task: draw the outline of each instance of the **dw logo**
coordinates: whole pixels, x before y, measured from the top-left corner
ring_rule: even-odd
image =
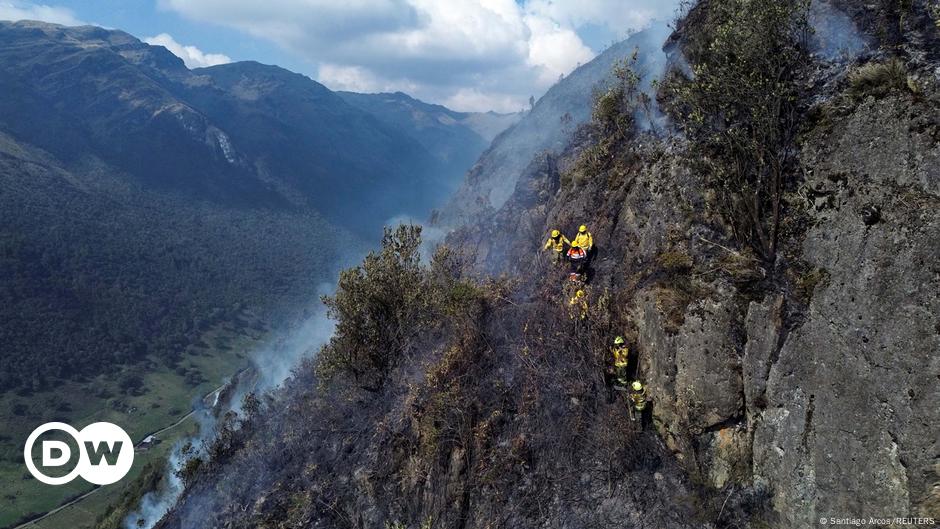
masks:
[[[50,485],[61,485],[71,482],[78,476],[93,484],[106,485],[117,482],[129,472],[134,460],[134,451],[133,442],[125,431],[115,424],[104,422],[93,423],[79,431],[67,424],[58,422],[49,422],[35,429],[27,439],[24,450],[24,460],[29,471],[37,480]],[[41,435],[54,430],[62,431],[72,437],[77,445],[79,457],[75,468],[65,475],[53,477],[45,474],[38,469],[33,460],[33,446]],[[63,467],[73,458],[70,444],[61,440],[43,440],[41,444],[41,463],[43,467]]]

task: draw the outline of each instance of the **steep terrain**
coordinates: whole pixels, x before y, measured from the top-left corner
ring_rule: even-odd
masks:
[[[528,256],[538,253],[539,235],[557,226],[569,233],[587,217],[600,246],[591,301],[610,295],[640,356],[638,370],[654,397],[654,416],[661,436],[695,481],[727,492],[731,503],[766,496],[769,510],[760,516],[775,527],[809,527],[828,517],[909,516],[940,518],[938,346],[940,339],[937,261],[940,232],[937,159],[940,154],[937,63],[932,57],[937,37],[936,16],[919,4],[891,19],[880,4],[848,11],[850,23],[873,33],[841,27],[835,36],[817,32],[844,51],[846,42],[877,42],[882,34],[894,40],[852,53],[828,54],[825,41],[813,50],[820,61],[805,77],[805,102],[794,177],[788,188],[781,254],[775,264],[762,263],[749,252],[737,250],[715,200],[679,153],[685,143],[678,139],[650,148],[635,144],[599,174],[583,172],[585,158],[549,157],[532,164],[510,200],[486,228],[464,229],[461,243],[478,248],[476,261],[485,270],[524,274],[535,265]],[[705,23],[706,4],[690,15],[687,26]],[[672,38],[681,45],[691,36],[680,32]],[[874,32],[875,22],[898,31]],[[838,5],[816,4],[815,9],[836,9]]]
[[[661,46],[670,30],[664,22],[656,22],[650,27],[633,35],[627,40],[614,44],[590,62],[579,67],[548,90],[522,120],[498,136],[480,158],[465,179],[460,189],[442,211],[437,221],[443,226],[454,227],[478,215],[482,216],[502,206],[512,192],[520,175],[532,158],[542,151],[558,152],[564,149],[574,131],[581,125],[590,120],[593,99],[596,93],[605,89],[614,65],[630,58],[638,50],[639,63],[636,70],[644,77],[646,87],[655,79],[661,78],[667,64],[667,57]]]
[[[483,200],[475,223],[455,230],[428,269],[416,265],[414,233],[389,234],[383,250],[343,276],[330,306],[339,322],[334,339],[280,392],[230,426],[188,479],[189,489],[158,527],[813,527],[830,518],[888,518],[894,526],[940,522],[940,357],[940,270],[940,80],[934,55],[940,32],[940,12],[927,2],[851,4],[816,2],[812,24],[826,23],[834,40],[806,40],[800,3],[711,0],[692,8],[668,44],[690,59],[690,72],[679,62],[657,94],[671,121],[670,135],[651,136],[635,111],[643,85],[627,73],[595,101],[592,123],[575,131],[564,149],[527,158],[504,200]],[[590,277],[586,318],[569,305],[574,288],[540,251],[548,231],[557,227],[570,235],[582,223],[589,224],[598,246]],[[630,422],[623,397],[609,394],[604,375],[612,337],[622,333],[632,347],[632,375],[648,384],[652,423]],[[724,95],[724,113],[701,114],[702,94]],[[467,180],[470,188],[495,154],[499,138]],[[775,115],[750,101],[777,102]],[[748,170],[723,167],[724,155]],[[781,66],[777,76],[762,75],[770,64]],[[722,150],[725,137],[742,141]]]

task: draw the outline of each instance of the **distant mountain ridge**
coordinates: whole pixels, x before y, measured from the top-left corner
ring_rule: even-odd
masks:
[[[6,95],[0,103],[0,130],[47,151],[68,164],[92,154],[144,187],[224,204],[294,208],[311,207],[333,221],[346,223],[350,212],[368,211],[370,215],[357,215],[352,228],[374,232],[388,218],[403,213],[421,217],[429,210],[427,204],[443,199],[488,142],[485,138],[468,141],[469,126],[455,126],[456,133],[433,139],[417,133],[418,125],[395,123],[379,105],[371,105],[375,114],[362,108],[370,105],[347,103],[352,95],[339,95],[311,79],[274,66],[245,61],[191,70],[163,47],[147,45],[127,33],[89,26],[69,27],[29,21],[0,24],[0,87]],[[416,107],[433,108],[440,115],[452,114],[448,109],[411,100]],[[473,124],[482,130],[493,126]]]
[[[337,92],[346,102],[371,114],[387,125],[401,130],[417,141],[443,164],[447,172],[447,180],[459,184],[463,176],[499,133],[519,121],[524,113],[501,114],[493,112],[458,112],[436,104],[425,103],[401,92],[368,94],[349,92]]]

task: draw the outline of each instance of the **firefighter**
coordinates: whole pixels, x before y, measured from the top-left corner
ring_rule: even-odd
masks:
[[[587,317],[588,311],[588,305],[586,295],[583,289],[578,289],[569,302],[569,313],[572,320],[583,320]]]
[[[590,254],[593,248],[593,238],[591,234],[587,229],[586,225],[581,225],[579,228],[578,233],[571,245],[571,246],[581,248]]]
[[[566,243],[570,247],[571,243],[558,229],[552,230],[550,238],[546,242],[543,248],[543,251],[551,249],[553,250],[553,262],[556,264],[562,262],[564,255]]]
[[[631,386],[629,397],[632,403],[631,412],[631,419],[635,421],[638,417],[642,418],[643,413],[646,408],[647,402],[646,393],[646,389],[640,381],[634,381]]]
[[[617,389],[625,390],[628,386],[627,373],[629,350],[622,336],[617,336],[614,340],[614,344],[611,350],[613,362],[615,381],[617,385]]]

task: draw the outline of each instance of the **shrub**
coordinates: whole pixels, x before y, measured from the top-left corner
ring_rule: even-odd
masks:
[[[380,250],[369,253],[361,265],[341,272],[335,295],[322,297],[330,317],[336,321],[336,328],[333,336],[319,354],[317,370],[320,377],[329,378],[338,371],[349,373],[367,389],[376,390],[384,383],[385,373],[395,365],[428,314],[425,290],[425,272],[420,265],[421,226],[403,225],[394,230],[386,228]]]
[[[612,68],[610,81],[607,86],[595,93],[592,111],[592,125],[597,130],[599,139],[595,144],[585,149],[580,156],[578,165],[573,174],[563,174],[562,185],[566,186],[580,181],[589,175],[595,175],[608,168],[616,153],[621,151],[620,147],[633,136],[636,129],[636,118],[638,113],[645,114],[648,119],[652,112],[650,96],[640,89],[641,75],[637,73],[635,67],[639,56],[636,49],[630,59],[619,62]]]
[[[693,261],[691,257],[688,253],[681,251],[667,251],[660,253],[657,257],[657,261],[667,272],[676,273],[686,272],[692,269],[693,265]]]
[[[376,391],[383,385],[388,372],[396,366],[419,333],[426,333],[429,327],[448,321],[454,326],[465,327],[481,310],[488,293],[500,293],[507,287],[497,282],[479,284],[464,276],[466,256],[445,246],[439,247],[426,268],[420,263],[421,226],[403,225],[394,230],[386,229],[381,249],[368,255],[360,266],[342,271],[335,295],[322,298],[330,317],[336,321],[336,328],[330,342],[320,350],[316,365],[317,374],[325,381],[339,373],[349,374],[366,389]]]
[[[716,0],[708,4],[708,13],[702,41],[689,57],[693,65],[693,78],[674,82],[679,121],[690,140],[690,157],[704,176],[706,185],[717,194],[720,209],[740,246],[751,246],[762,259],[772,262],[776,253],[785,178],[791,164],[792,146],[799,122],[797,81],[806,58],[805,43],[809,28],[806,18],[808,3],[804,0]]]
[[[192,457],[185,462],[176,472],[177,477],[184,483],[188,485],[194,481],[198,473],[200,468],[203,464],[203,459],[196,457]]]

